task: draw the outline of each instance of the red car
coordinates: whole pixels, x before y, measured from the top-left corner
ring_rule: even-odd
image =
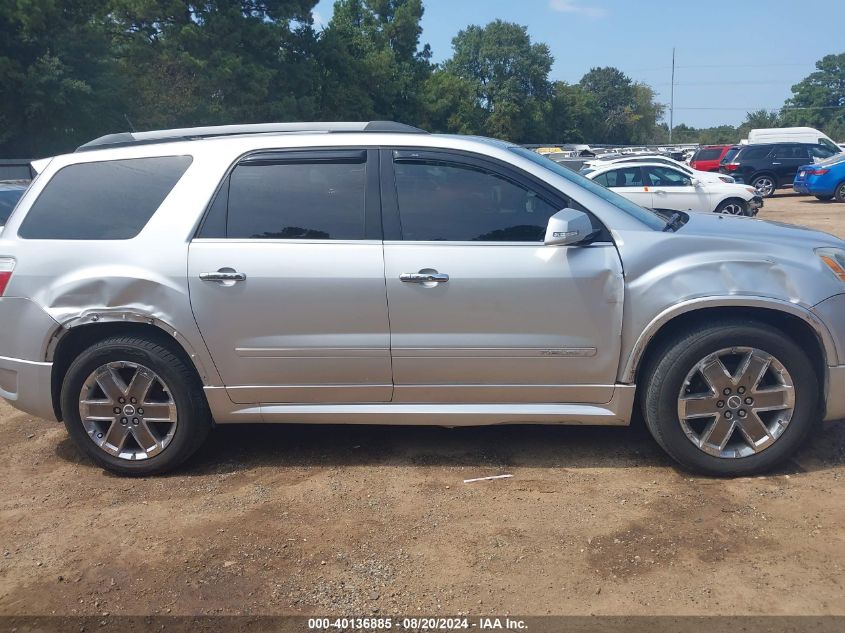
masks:
[[[732,145],[710,145],[700,147],[691,158],[690,165],[693,169],[704,171],[715,172],[719,171],[720,162]]]

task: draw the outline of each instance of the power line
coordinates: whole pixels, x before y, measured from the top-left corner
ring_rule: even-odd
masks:
[[[752,107],[677,107],[676,105],[675,110],[703,110],[726,111],[730,110],[751,112],[759,110],[777,111],[782,110],[814,110],[841,109],[845,110],[845,106],[805,106],[807,107],[797,106],[767,107],[756,106]]]

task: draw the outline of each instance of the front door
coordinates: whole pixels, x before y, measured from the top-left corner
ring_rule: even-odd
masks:
[[[192,308],[202,334],[232,400],[237,403],[386,402],[392,397],[388,318],[384,278],[378,195],[378,153],[374,150],[260,152],[242,159],[222,184],[197,237],[190,245],[188,274]]]
[[[604,403],[611,399],[619,359],[623,290],[621,264],[615,247],[605,233],[595,244],[574,247],[544,246],[543,239],[548,218],[562,208],[579,206],[512,167],[479,156],[439,151],[382,151],[385,228],[385,269],[390,317],[395,402],[486,403]]]
[[[643,166],[645,181],[652,193],[654,208],[681,211],[713,212],[714,208],[709,195],[706,191],[706,186],[693,186],[690,176],[675,168],[659,166]]]
[[[810,154],[808,145],[800,144],[776,144],[772,160],[772,164],[777,176],[779,186],[790,184],[794,181],[798,168],[812,162],[812,158]]]

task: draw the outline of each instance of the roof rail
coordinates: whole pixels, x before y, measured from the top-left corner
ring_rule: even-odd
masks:
[[[371,121],[369,122],[317,122],[271,123],[240,125],[212,126],[110,134],[97,138],[78,147],[76,152],[156,143],[184,141],[227,136],[259,134],[316,132],[327,133],[360,132],[378,132],[428,134],[425,130],[401,123],[389,121]]]

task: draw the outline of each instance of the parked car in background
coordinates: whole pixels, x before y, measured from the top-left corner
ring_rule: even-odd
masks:
[[[756,215],[763,202],[762,198],[752,187],[717,181],[701,181],[676,168],[653,162],[616,164],[592,171],[585,176],[634,202],[647,208],[662,210],[724,213],[730,215]]]
[[[8,218],[18,201],[26,190],[30,182],[29,180],[6,180],[0,182],[0,226],[5,225]]]
[[[723,162],[720,167],[721,172],[733,176],[737,182],[751,185],[764,197],[772,196],[778,188],[792,185],[799,168],[808,163],[826,159],[836,154],[835,150],[831,149],[827,145],[806,143],[743,144],[729,162]]]
[[[748,144],[764,144],[789,142],[796,143],[804,143],[812,145],[822,145],[834,151],[834,153],[839,153],[840,149],[838,145],[829,137],[822,132],[816,129],[808,127],[786,127],[782,128],[772,128],[752,129],[748,135]]]
[[[845,154],[841,153],[821,162],[801,166],[796,175],[793,185],[795,191],[801,193],[814,196],[821,200],[830,200],[835,198],[837,202],[845,202]]]
[[[699,171],[714,172],[718,172],[719,168],[720,162],[727,152],[731,145],[711,145],[701,147],[693,154],[690,160],[690,167]]]
[[[664,164],[675,168],[687,174],[688,176],[693,177],[705,182],[722,182],[731,183],[735,182],[733,177],[723,174],[696,170],[685,164],[668,157],[662,156],[645,155],[641,156],[623,156],[611,159],[603,160],[591,160],[586,162],[579,172],[584,176],[592,171],[612,164],[633,163],[642,163],[646,162]]]

